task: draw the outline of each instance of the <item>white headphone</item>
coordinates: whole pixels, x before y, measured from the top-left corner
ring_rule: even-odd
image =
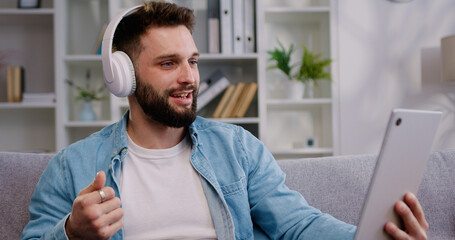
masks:
[[[143,5],[139,5],[120,12],[109,24],[104,34],[102,44],[102,49],[101,53],[104,77],[106,85],[111,93],[118,97],[125,97],[133,94],[136,88],[136,82],[135,73],[132,61],[127,54],[121,51],[112,52],[113,39],[115,31],[118,25],[123,18],[134,12]]]

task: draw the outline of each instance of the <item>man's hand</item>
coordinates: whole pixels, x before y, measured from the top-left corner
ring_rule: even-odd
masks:
[[[103,187],[106,180],[106,174],[101,170],[96,176],[93,182],[79,193],[73,204],[72,211],[66,223],[65,227],[66,233],[69,239],[108,239],[114,235],[123,225],[122,216],[123,218],[123,210],[120,208],[121,202],[119,198],[115,196],[115,191],[110,187]],[[105,199],[103,202],[99,190],[101,190],[106,194]]]
[[[395,239],[399,240],[403,239],[427,239],[426,232],[429,228],[429,225],[426,220],[421,206],[418,200],[415,195],[411,193],[407,193],[404,197],[404,201],[398,201],[395,205],[395,210],[401,217],[403,221],[405,227],[404,231],[397,227],[394,223],[390,222],[386,223],[385,227],[385,231],[391,236]]]

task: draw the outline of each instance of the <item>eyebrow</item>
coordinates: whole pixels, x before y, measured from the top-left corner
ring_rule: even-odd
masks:
[[[168,54],[166,55],[162,55],[155,58],[155,59],[159,60],[164,59],[175,58],[181,56],[177,54]],[[200,56],[200,53],[198,52],[194,52],[192,55],[192,57],[196,57]]]

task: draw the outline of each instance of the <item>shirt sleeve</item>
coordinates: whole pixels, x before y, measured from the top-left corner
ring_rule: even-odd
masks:
[[[272,239],[353,239],[356,231],[356,227],[336,219],[329,214],[325,214],[315,208],[310,206],[301,194],[288,188],[285,184],[285,175],[280,168],[272,155],[265,147],[262,143],[249,133],[245,131],[244,142],[243,143],[249,159],[248,180],[248,194],[253,222],[261,231],[255,231],[255,239],[259,236],[259,232],[263,233]]]
[[[72,208],[72,201],[70,197],[68,197],[67,185],[62,173],[63,169],[62,167],[61,154],[57,154],[50,162],[43,173],[33,193],[29,207],[30,216],[30,220],[23,230],[21,239],[43,239],[64,240],[68,239],[65,232],[65,224],[70,212]]]

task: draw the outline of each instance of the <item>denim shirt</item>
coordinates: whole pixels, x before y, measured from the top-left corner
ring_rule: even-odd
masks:
[[[218,239],[353,239],[356,227],[340,221],[308,205],[306,201],[299,193],[292,191],[284,184],[285,176],[270,153],[260,141],[247,131],[238,126],[211,121],[198,117],[189,128],[192,144],[191,163],[199,174],[208,203]],[[120,121],[107,127],[83,140],[77,142],[59,152],[50,162],[41,177],[33,194],[29,208],[30,220],[23,231],[21,239],[67,239],[64,226],[72,208],[72,204],[78,193],[92,182],[97,172],[102,170],[106,172],[106,186],[112,187],[119,198],[119,183],[121,167],[128,150],[126,128],[128,112]],[[123,239],[123,232],[121,228],[111,239]]]

